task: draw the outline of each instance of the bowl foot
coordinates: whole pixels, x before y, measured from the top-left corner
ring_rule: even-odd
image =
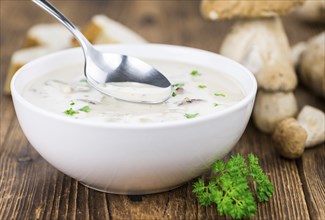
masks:
[[[146,191],[124,191],[104,189],[100,189],[86,184],[87,183],[81,182],[80,181],[78,182],[85,186],[91,189],[101,192],[113,194],[124,195],[144,195],[151,194],[160,193],[172,190],[177,188],[187,183],[183,183],[175,186],[159,189]]]

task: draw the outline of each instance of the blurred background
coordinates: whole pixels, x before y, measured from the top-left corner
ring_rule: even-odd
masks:
[[[100,1],[96,0],[89,1],[85,0],[80,1],[72,0],[65,1],[51,1],[55,6],[65,14],[77,25],[81,27],[85,26],[95,14],[104,14],[113,19],[127,26],[142,36],[150,42],[155,43],[173,44],[189,46],[217,52],[223,39],[234,21],[209,21],[203,18],[200,14],[199,8],[200,0],[188,0],[184,1],[174,0],[104,0]],[[22,46],[27,30],[34,25],[40,23],[53,23],[58,22],[53,18],[47,14],[30,1],[1,0],[0,4],[1,16],[1,79],[4,78],[8,67],[11,54]],[[298,20],[294,15],[290,15],[283,18],[284,26],[291,44],[304,40],[315,34],[319,33],[324,29],[324,25],[307,24]]]

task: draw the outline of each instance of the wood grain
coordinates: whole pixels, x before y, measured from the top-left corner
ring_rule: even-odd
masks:
[[[325,173],[324,165],[325,151],[324,146],[320,146],[309,150],[305,152],[301,160],[297,161],[302,180],[302,184],[305,194],[305,196],[309,212],[313,219],[324,219],[325,213],[325,185],[324,187]]]
[[[215,207],[205,207],[199,206],[192,189],[193,180],[178,188],[164,193],[139,196],[125,196],[101,193],[88,188],[58,171],[45,161],[32,147],[28,142],[19,126],[10,97],[3,95],[1,88],[0,105],[1,116],[0,139],[0,220],[15,219],[230,219],[218,216]],[[217,52],[224,36],[230,28],[233,21],[216,22],[205,21],[199,14],[197,1],[124,1],[56,1],[55,5],[80,26],[85,25],[93,14],[106,14],[133,29],[150,41],[157,43],[165,43],[189,46]],[[325,193],[324,180],[325,154],[324,145],[307,150],[301,159],[294,161],[285,160],[278,155],[273,148],[274,144],[269,136],[259,132],[251,122],[242,137],[231,154],[236,153],[245,154],[252,152],[260,158],[263,169],[267,172],[275,186],[276,191],[270,202],[258,205],[258,210],[254,219],[325,219]],[[52,18],[38,9],[30,1],[0,1],[1,22],[1,30],[0,37],[1,47],[0,84],[2,89],[11,54],[20,47],[26,32],[33,24],[44,22],[55,22]],[[307,24],[297,21],[294,16],[289,16],[284,19],[284,24],[291,44],[298,42],[324,30],[324,26]],[[294,92],[298,99],[299,108],[306,104],[312,105],[325,110],[324,101],[312,95],[307,89],[301,87]]]

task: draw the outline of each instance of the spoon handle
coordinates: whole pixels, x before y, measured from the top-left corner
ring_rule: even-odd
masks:
[[[49,13],[62,23],[62,24],[66,26],[79,42],[82,47],[85,54],[86,56],[87,51],[91,50],[93,49],[90,43],[72,22],[67,19],[61,12],[48,2],[45,0],[32,0],[33,2]]]

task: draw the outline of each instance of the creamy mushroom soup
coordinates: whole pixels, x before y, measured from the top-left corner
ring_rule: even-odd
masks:
[[[211,114],[229,107],[243,99],[245,95],[238,82],[223,73],[186,63],[179,63],[168,61],[144,60],[162,72],[170,81],[173,85],[173,92],[171,98],[165,102],[160,104],[141,104],[122,101],[102,94],[89,85],[83,75],[83,64],[68,66],[49,73],[28,84],[24,90],[23,95],[29,102],[41,108],[54,113],[80,120],[102,121],[109,123],[160,123],[179,120],[189,120]]]

